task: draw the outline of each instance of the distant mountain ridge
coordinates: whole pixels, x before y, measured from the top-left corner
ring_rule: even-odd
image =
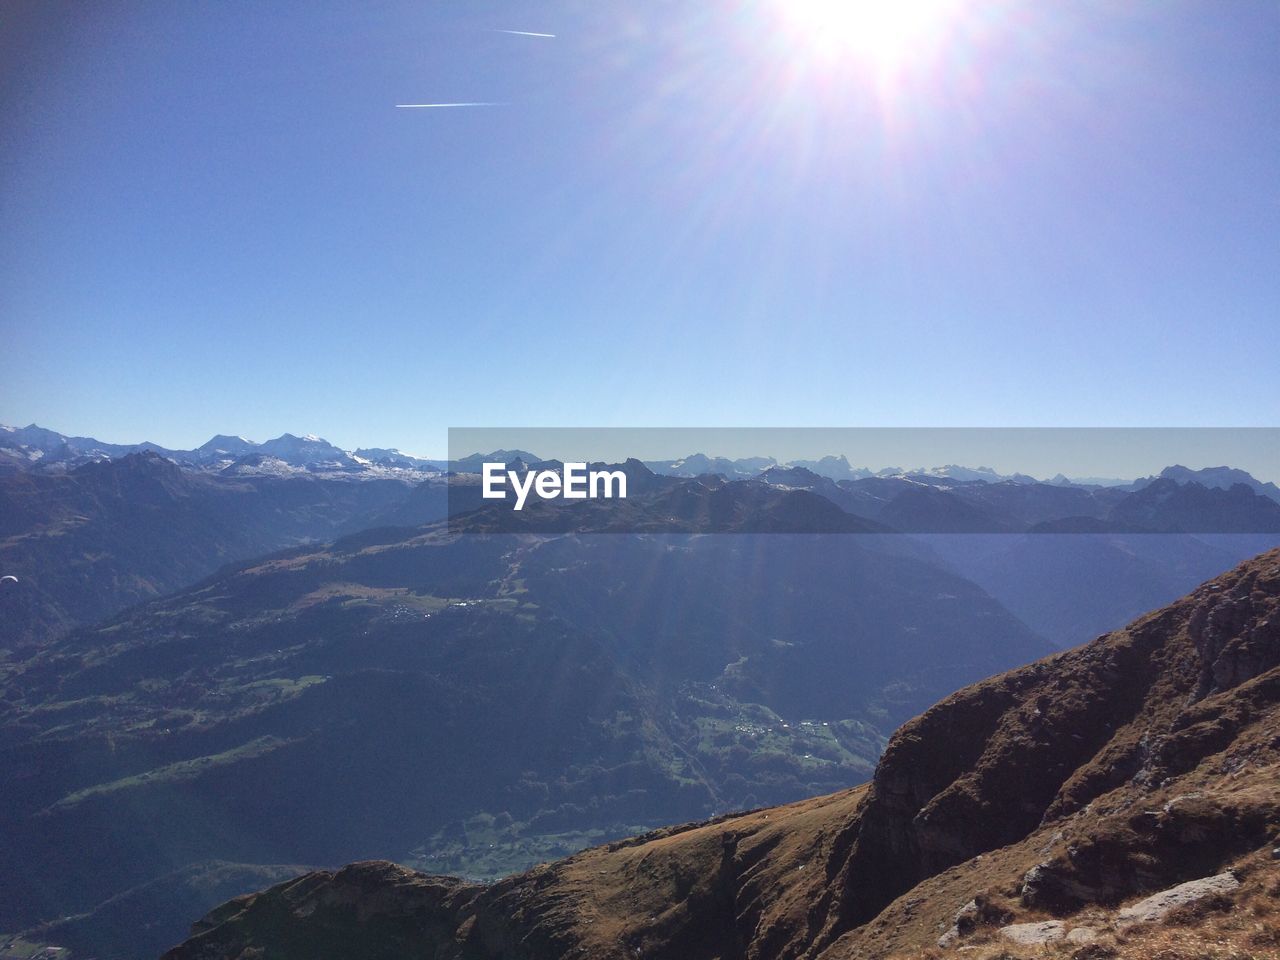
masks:
[[[64,472],[90,462],[119,459],[130,454],[150,451],[190,469],[224,473],[229,476],[282,476],[306,473],[381,479],[418,479],[447,469],[447,463],[413,456],[395,449],[373,448],[348,452],[315,435],[296,436],[290,433],[259,443],[240,436],[218,434],[194,450],[169,449],[153,443],[125,444],[106,443],[93,438],[69,436],[33,424],[20,428],[0,425],[0,471],[33,470],[40,472]]]
[[[563,468],[524,449],[477,453],[449,464],[410,457],[392,449],[362,449],[350,454],[316,436],[287,434],[260,444],[238,436],[216,435],[195,451],[176,452],[143,443],[137,450],[31,426],[0,431],[0,457],[11,465],[0,473],[0,565],[25,583],[0,598],[0,649],[24,646],[190,583],[226,563],[290,545],[380,526],[411,527],[479,506],[479,464],[495,460],[521,470]],[[1122,487],[1085,487],[1023,480],[952,479],[950,466],[920,473],[835,479],[802,465],[780,465],[768,457],[735,462],[690,456],[670,475],[633,461],[622,467],[632,482],[632,498],[644,493],[652,502],[599,509],[599,504],[491,515],[490,531],[732,532],[970,534],[1072,533],[1105,536],[1150,533],[1280,535],[1280,504],[1269,495],[1275,488],[1229,467],[1197,472],[1176,465],[1150,481]],[[983,583],[1058,643],[1078,642],[1089,622],[1115,623],[1065,585],[1057,594],[1071,598],[1083,615],[1062,620],[1044,582],[1007,573],[1016,567],[986,548],[966,554],[947,548],[954,569]],[[1189,562],[1117,557],[1118,544],[1094,544],[1118,572],[1144,565],[1147,586],[1135,591],[1122,610],[1135,612],[1171,598],[1203,572],[1216,570],[1261,546],[1198,549]],[[857,473],[844,457],[829,457],[812,465],[837,474]],[[725,476],[726,462],[742,473],[764,468],[746,477]],[[1005,589],[1021,582],[1032,595]]]
[[[485,531],[650,533],[731,532],[966,534],[1245,534],[1280,535],[1280,504],[1241,483],[1226,489],[1164,478],[1136,489],[1067,486],[1011,479],[995,483],[918,474],[836,481],[799,466],[774,465],[751,478],[726,478],[723,473],[701,473],[694,477],[657,473],[637,459],[621,464],[591,464],[626,474],[630,486],[625,499],[568,501],[535,498],[515,513],[507,502],[482,499],[480,478],[474,473],[449,475],[449,514],[459,522],[477,509],[483,516],[465,520],[468,529],[479,523]],[[744,506],[770,498],[767,490],[784,496],[771,500],[782,510],[769,514],[769,527],[742,528],[741,522],[759,524],[765,515]],[[516,474],[564,468],[556,460],[530,464],[516,456],[506,467]],[[667,503],[651,502],[658,495],[667,497]]]
[[[1280,503],[1280,487],[1272,482],[1261,482],[1244,470],[1223,466],[1195,470],[1181,465],[1175,465],[1164,468],[1158,478],[1147,478],[1134,482],[1133,487],[1138,488],[1154,483],[1161,479],[1172,480],[1180,484],[1195,482],[1209,488],[1228,489],[1236,485],[1243,485],[1260,494]]]
[[[876,470],[851,465],[846,455],[827,455],[817,460],[799,459],[783,462],[771,457],[753,457],[732,459],[697,453],[677,460],[647,460],[644,464],[656,473],[675,476],[693,477],[710,473],[720,474],[729,479],[749,479],[775,468],[799,468],[834,481],[906,476],[947,479],[966,481],[1036,483],[1037,479],[1022,473],[1002,474],[989,467],[972,468],[953,464],[908,470],[898,467],[889,467]]]
[[[33,424],[20,428],[0,424],[0,472],[20,470],[59,472],[96,460],[117,459],[132,453],[151,451],[189,468],[225,472],[228,476],[285,475],[307,472],[337,476],[417,479],[444,471],[476,472],[484,462],[560,463],[523,450],[497,450],[484,454],[478,452],[453,461],[418,457],[393,448],[358,448],[348,452],[315,435],[298,436],[290,433],[259,443],[237,435],[218,434],[193,450],[168,449],[147,441],[136,444],[107,443],[90,437],[70,436]],[[972,467],[956,464],[908,469],[889,467],[876,470],[852,465],[844,454],[782,462],[771,456],[729,458],[698,453],[675,459],[643,461],[646,467],[658,474],[691,478],[714,473],[731,480],[753,479],[775,468],[799,468],[835,482],[882,478],[907,478],[993,484],[1049,485],[1073,488],[1102,488],[1133,492],[1164,478],[1224,490],[1241,483],[1258,494],[1280,503],[1280,485],[1255,479],[1247,471],[1226,466],[1194,469],[1179,465],[1168,466],[1158,475],[1130,481],[1092,477],[1071,479],[1060,473],[1045,481],[1020,472],[1004,474],[985,466]]]

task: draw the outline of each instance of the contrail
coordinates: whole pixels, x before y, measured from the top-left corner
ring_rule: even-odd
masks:
[[[557,34],[549,33],[514,30],[499,29],[493,32],[497,32],[512,35],[543,38],[555,38]]]
[[[447,102],[443,103],[405,103],[395,104],[395,108],[410,109],[443,108],[482,107],[500,106],[504,104],[496,102]]]

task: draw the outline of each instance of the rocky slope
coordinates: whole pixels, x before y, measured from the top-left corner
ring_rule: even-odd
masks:
[[[1280,933],[1271,905],[1280,889],[1280,865],[1272,852],[1280,825],[1280,550],[1259,556],[1167,607],[1095,642],[966,688],[898,730],[867,787],[785,806],[672,829],[594,849],[483,888],[371,861],[311,874],[226,904],[196,925],[191,938],[166,959],[409,957],[530,960],[565,957],[728,960],[967,955],[1024,955],[1049,948],[1079,957],[1198,957],[1196,941],[1211,934],[1217,956],[1275,956]],[[1127,908],[1123,904],[1188,881],[1205,881]],[[1183,923],[1176,936],[1164,932],[1167,923]]]

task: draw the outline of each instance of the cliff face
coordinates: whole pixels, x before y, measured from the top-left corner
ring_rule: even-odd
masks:
[[[1272,551],[1209,583],[1177,602],[1091,644],[961,691],[899,730],[880,764],[861,817],[850,828],[850,855],[840,869],[837,900],[824,934],[842,946],[900,948],[929,941],[940,922],[976,895],[1055,915],[1070,915],[1092,904],[1110,905],[1140,892],[1207,875],[1268,844],[1280,822],[1280,555]],[[887,908],[884,901],[908,893]]]
[[[1280,830],[1280,550],[1251,560],[1163,610],[1074,650],[964,689],[899,729],[868,786],[813,800],[670,830],[595,849],[484,888],[413,873],[386,863],[365,863],[305,877],[229,903],[198,924],[191,939],[166,955],[171,960],[253,957],[414,957],[531,960],[560,957],[755,960],[886,956],[963,946],[1022,919],[1039,921],[1050,939],[1079,929],[1124,953],[1125,927],[1113,911],[1125,900],[1234,867],[1245,889],[1280,890],[1270,849]]]

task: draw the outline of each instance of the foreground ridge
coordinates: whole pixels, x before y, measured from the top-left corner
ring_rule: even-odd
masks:
[[[195,925],[190,940],[166,954],[167,960],[246,958],[432,957],[465,960],[537,960],[563,957],[734,960],[914,956],[1034,955],[1055,942],[1081,959],[1116,956],[1193,957],[1198,935],[1232,943],[1238,957],[1275,957],[1280,946],[1280,917],[1269,912],[1280,890],[1280,864],[1271,851],[1280,833],[1280,550],[1254,558],[1178,601],[1090,644],[965,688],[897,731],[869,785],[833,795],[666,830],[584,852],[486,887],[373,861],[311,874],[226,903]]]

